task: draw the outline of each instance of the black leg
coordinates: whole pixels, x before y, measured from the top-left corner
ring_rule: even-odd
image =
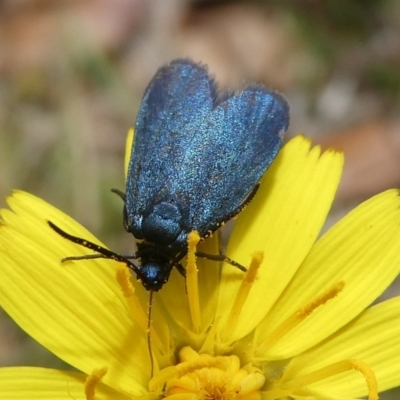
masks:
[[[247,272],[247,269],[243,266],[237,262],[229,258],[222,254],[220,255],[213,255],[201,252],[195,252],[196,256],[202,258],[211,260],[216,261],[220,261],[220,262],[224,261],[239,269],[244,272]]]

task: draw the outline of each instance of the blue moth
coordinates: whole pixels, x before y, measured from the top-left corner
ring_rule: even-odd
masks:
[[[137,252],[131,256],[123,256],[83,239],[70,235],[49,221],[49,225],[63,237],[97,252],[87,256],[67,257],[63,261],[102,257],[125,263],[134,272],[145,288],[151,292],[160,290],[167,281],[173,268],[186,275],[181,261],[187,253],[187,239],[190,232],[196,230],[203,239],[241,211],[255,195],[261,178],[276,156],[282,144],[282,137],[289,124],[289,108],[285,99],[279,94],[259,85],[252,85],[239,92],[221,91],[205,66],[186,59],[178,59],[159,69],[145,91],[135,125],[135,135],[127,177],[125,193],[113,189],[124,201],[123,221],[126,231],[132,233],[137,241]],[[213,259],[223,259],[243,269],[240,265],[225,257],[198,253],[202,257]]]

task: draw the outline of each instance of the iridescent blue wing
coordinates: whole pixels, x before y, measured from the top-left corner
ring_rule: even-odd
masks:
[[[191,140],[189,148],[181,151],[183,157],[181,164],[187,171],[180,169],[180,175],[177,180],[185,192],[185,197],[189,197],[190,211],[190,227],[199,231],[200,236],[204,236],[211,227],[222,221],[242,204],[265,172],[274,159],[282,144],[282,134],[287,130],[289,119],[289,110],[286,101],[278,94],[261,87],[250,87],[238,94],[232,95],[216,106],[200,126]]]
[[[137,119],[133,154],[130,162],[126,193],[126,207],[128,219],[133,227],[140,225],[142,217],[155,205],[163,202],[176,204],[182,215],[182,228],[187,233],[196,228],[202,237],[210,229],[223,220],[241,205],[273,160],[281,146],[281,134],[287,129],[289,117],[287,104],[281,95],[261,87],[250,87],[238,94],[227,94],[218,97],[215,83],[209,76],[205,67],[186,60],[178,60],[160,70],[147,88]],[[179,238],[184,246],[185,234]]]
[[[145,213],[148,207],[160,201],[167,196],[176,172],[175,168],[181,169],[182,149],[190,145],[190,138],[191,132],[186,128],[190,125],[196,131],[214,106],[213,102],[216,97],[216,86],[213,80],[209,78],[206,67],[194,63],[188,60],[177,60],[160,69],[148,86],[142,100],[135,127],[135,136],[132,155],[129,166],[126,190],[126,207],[129,219],[134,222],[136,217]],[[176,181],[173,186],[177,185]]]

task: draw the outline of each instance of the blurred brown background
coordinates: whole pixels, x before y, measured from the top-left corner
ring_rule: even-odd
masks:
[[[174,58],[189,57],[207,64],[210,70],[224,86],[240,87],[250,82],[261,82],[284,93],[291,105],[291,122],[288,137],[302,132],[324,146],[344,149],[346,157],[345,171],[332,219],[336,219],[364,199],[387,188],[400,186],[400,121],[399,116],[400,66],[400,2],[385,0],[305,0],[259,1],[118,0],[0,0],[0,204],[13,187],[28,190],[57,206],[88,227],[110,246],[121,251],[131,248],[132,238],[122,232],[121,200],[109,192],[111,187],[124,188],[122,166],[126,130],[133,124],[143,91],[158,67]],[[49,355],[29,340],[4,316],[0,329],[0,365],[12,365],[24,363],[45,365]]]

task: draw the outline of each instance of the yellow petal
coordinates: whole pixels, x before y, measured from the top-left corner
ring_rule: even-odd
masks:
[[[337,296],[318,308],[299,325],[285,336],[265,354],[266,358],[280,359],[290,357],[316,344],[336,331],[354,318],[368,306],[385,290],[398,274],[400,269],[400,198],[397,190],[390,190],[374,197],[360,205],[333,227],[316,243],[283,295],[259,329],[260,335],[276,326],[301,307],[315,298],[328,288],[339,282],[344,282],[344,288]]]
[[[398,386],[400,374],[400,297],[396,297],[370,308],[328,340],[300,356],[293,359],[287,370],[286,379],[301,378],[301,376],[322,368],[327,365],[346,359],[356,359],[368,364],[375,374],[378,382],[379,392]],[[366,396],[367,390],[364,377],[357,372],[346,372],[321,381],[310,386],[309,390],[316,390],[321,393],[340,396],[357,398]]]
[[[339,182],[343,161],[342,155],[329,150],[321,155],[319,147],[310,148],[310,142],[299,135],[285,145],[262,180],[260,189],[251,203],[239,216],[228,246],[227,255],[244,266],[248,265],[251,255],[256,251],[264,251],[264,260],[253,288],[237,323],[235,331],[231,333],[230,339],[235,340],[250,332],[266,314],[283,291],[312,246],[317,237],[329,211]],[[218,312],[223,322],[244,274],[225,264],[223,273],[218,306]]]
[[[128,132],[126,140],[125,153],[124,164],[125,180],[127,177],[130,159],[131,157],[131,153],[133,149],[134,129],[135,128],[131,127]]]
[[[53,399],[62,400],[80,399],[85,400],[85,387],[86,375],[74,372],[41,368],[21,367],[12,367],[8,368],[0,368],[0,398],[10,400],[37,400]],[[96,399],[128,400],[133,398],[128,397],[116,392],[105,385],[100,383],[96,387]]]
[[[150,371],[149,358],[145,335],[129,317],[125,300],[115,278],[115,263],[108,260],[85,260],[61,264],[60,260],[66,256],[85,254],[91,253],[57,235],[45,222],[48,218],[67,231],[81,237],[96,241],[90,234],[70,218],[40,199],[23,192],[16,191],[8,201],[14,211],[2,210],[1,214],[4,221],[0,226],[0,261],[2,276],[0,283],[0,304],[6,311],[26,332],[59,357],[87,374],[96,368],[108,367],[108,372],[103,381],[116,389],[131,393],[145,393]]]

